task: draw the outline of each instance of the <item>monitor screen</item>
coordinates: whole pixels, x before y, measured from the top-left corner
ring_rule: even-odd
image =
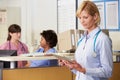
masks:
[[[0,50],[0,57],[7,56],[17,56],[17,50]],[[10,68],[10,62],[2,61],[0,61],[0,68]],[[17,67],[17,63],[16,61],[15,67]]]

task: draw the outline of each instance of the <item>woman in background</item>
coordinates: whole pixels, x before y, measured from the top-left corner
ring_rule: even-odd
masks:
[[[41,35],[40,48],[35,52],[40,52],[37,54],[44,53],[48,54],[55,53],[57,52],[55,48],[54,48],[56,45],[58,41],[57,38],[57,34],[52,30],[46,30],[41,33],[39,34]],[[58,65],[58,61],[56,60],[32,60],[34,61],[29,61],[27,65],[25,66],[28,67],[40,67],[43,66],[41,67],[46,66],[57,66]]]
[[[78,19],[79,17],[80,22],[85,29],[85,31],[84,35],[80,38],[78,42],[78,46],[75,52],[75,61],[74,61],[71,63],[67,61],[63,60],[61,60],[59,61],[61,65],[65,65],[71,69],[76,75],[76,80],[108,80],[110,76],[111,78],[113,66],[112,53],[112,43],[110,39],[107,35],[102,32],[99,26],[100,20],[100,15],[97,7],[93,2],[89,1],[83,1],[83,2],[79,8],[78,7],[77,14]]]
[[[3,43],[5,44],[0,45],[0,50],[17,50],[17,55],[28,53],[28,48],[25,44],[20,41],[21,35],[21,30],[20,26],[16,24],[11,24],[13,25],[10,25],[8,29],[8,33],[7,42]],[[26,65],[27,62],[25,61],[18,61],[18,65],[17,66],[18,68],[22,68],[25,64]]]

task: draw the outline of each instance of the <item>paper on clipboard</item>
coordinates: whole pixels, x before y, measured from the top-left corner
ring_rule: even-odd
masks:
[[[68,58],[67,57],[54,54],[52,55],[59,59],[69,61],[67,62],[73,63],[73,60]]]

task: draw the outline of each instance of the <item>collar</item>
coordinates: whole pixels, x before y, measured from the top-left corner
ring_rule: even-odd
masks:
[[[55,48],[50,48],[50,49],[45,52],[45,53],[56,52]],[[44,48],[40,48],[37,52],[44,52]]]
[[[96,28],[92,30],[88,35],[86,30],[84,34],[84,35],[88,40],[90,37],[94,37],[96,34],[100,29],[100,27],[96,27]]]

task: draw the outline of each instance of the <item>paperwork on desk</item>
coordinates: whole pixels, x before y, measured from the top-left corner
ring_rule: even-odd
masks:
[[[59,59],[68,61],[68,62],[72,63],[74,59],[69,57],[59,55],[55,54],[52,55]]]
[[[48,57],[52,56],[56,58],[56,59],[60,59],[61,57],[61,59],[65,57],[66,57],[66,61],[68,57],[68,60],[70,57],[70,59],[74,57],[74,53],[29,53],[27,54],[22,54],[19,56],[24,57]]]
[[[28,54],[23,54],[19,56],[10,56],[4,57],[0,57],[0,61],[23,61],[36,60],[42,60],[55,59],[59,59],[57,58],[53,55],[52,56],[53,53],[49,54],[41,53],[30,53]],[[72,53],[55,53],[54,54],[67,57],[71,59],[75,56],[72,56],[75,54]]]
[[[32,53],[22,54],[19,56],[32,57],[37,57],[50,56],[54,56],[54,54],[61,56],[74,56],[74,53],[42,53],[36,52],[38,53]]]
[[[27,54],[21,54],[20,57],[32,57],[36,58],[39,57],[39,59],[62,59],[70,61],[74,59],[74,53],[29,53]]]

